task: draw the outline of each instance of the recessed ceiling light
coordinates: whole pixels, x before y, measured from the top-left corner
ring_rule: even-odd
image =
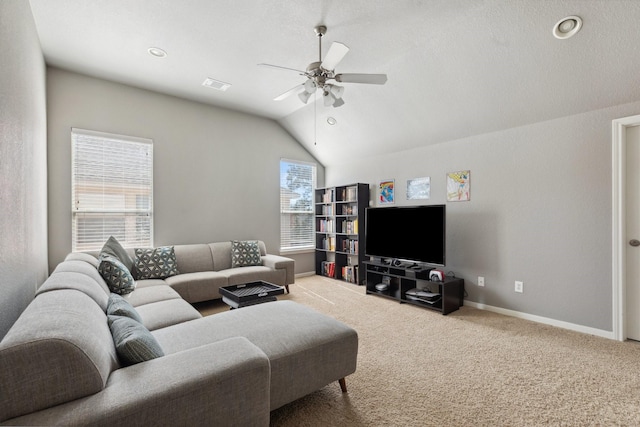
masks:
[[[333,117],[329,117],[328,116],[327,121],[328,124],[333,126],[333,125],[337,124],[337,120]]]
[[[148,53],[155,57],[162,58],[166,57],[167,55],[166,51],[163,50],[163,49],[156,47],[151,47],[148,49]]]
[[[212,78],[207,78],[202,84],[203,86],[215,89],[222,91],[225,91],[232,85]]]
[[[579,32],[582,26],[582,19],[577,16],[569,16],[564,18],[556,23],[552,31],[554,36],[559,39],[567,39]]]

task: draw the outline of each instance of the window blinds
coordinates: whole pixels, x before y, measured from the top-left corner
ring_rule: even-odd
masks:
[[[102,133],[73,128],[72,133],[72,251],[99,250],[110,236],[114,236],[124,247],[153,247],[153,144],[151,140],[126,136]]]
[[[281,229],[281,245],[280,250],[283,252],[301,249],[315,248],[314,200],[313,196],[316,183],[316,168],[315,164],[283,159],[280,163],[280,195]]]

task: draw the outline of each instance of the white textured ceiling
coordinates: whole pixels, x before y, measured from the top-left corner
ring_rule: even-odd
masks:
[[[314,0],[30,0],[46,61],[53,66],[227,108],[276,119],[324,165],[340,164],[350,157],[398,151],[640,100],[640,0]],[[389,82],[382,86],[345,83],[344,106],[325,108],[319,96],[317,107],[302,104],[296,96],[277,103],[273,98],[305,80],[295,73],[258,67],[257,63],[269,63],[301,70],[318,58],[318,42],[312,28],[320,23],[329,27],[323,42],[323,56],[333,40],[346,44],[351,50],[335,70],[344,73],[387,73]],[[556,40],[552,34],[552,26],[567,15],[579,15],[584,21],[583,29],[570,40]],[[207,76],[233,85],[224,93],[200,86]],[[148,47],[159,46],[169,54],[161,60],[147,54]],[[339,122],[333,128],[326,123],[328,115]]]

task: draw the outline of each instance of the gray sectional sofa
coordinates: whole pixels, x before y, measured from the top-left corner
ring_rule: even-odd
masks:
[[[271,411],[336,381],[345,389],[344,377],[356,371],[358,334],[349,326],[300,304],[289,301],[270,302],[204,317],[187,302],[220,297],[205,284],[217,287],[260,277],[279,283],[288,283],[287,260],[273,259],[274,273],[263,270],[230,271],[226,262],[218,257],[225,244],[175,246],[175,252],[183,280],[191,274],[192,281],[149,280],[139,283],[135,290],[124,297],[135,309],[147,331],[164,353],[159,357],[133,364],[123,363],[110,329],[111,316],[107,315],[112,294],[97,270],[98,262],[93,255],[78,253],[70,254],[39,289],[36,296],[0,343],[0,425],[49,425],[142,426],[209,425],[268,426]],[[203,264],[217,269],[208,271]]]
[[[162,279],[153,279],[139,280],[137,286],[146,286],[158,284],[167,284],[179,293],[182,298],[191,303],[206,301],[221,298],[219,291],[220,287],[262,280],[284,287],[289,293],[289,285],[295,282],[294,259],[272,254],[267,254],[266,247],[263,241],[258,241],[262,265],[239,267],[233,268],[231,260],[231,242],[218,242],[207,244],[199,244],[177,245],[173,246],[180,274]],[[129,248],[128,252],[131,257],[135,257],[133,250]],[[98,252],[92,252],[91,255],[98,256]]]

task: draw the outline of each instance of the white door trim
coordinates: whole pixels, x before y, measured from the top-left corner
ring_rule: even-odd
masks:
[[[626,252],[627,248],[626,235],[626,216],[625,212],[626,200],[626,169],[625,164],[626,142],[626,127],[640,125],[640,115],[613,120],[612,125],[612,234],[612,293],[613,333],[614,339],[621,341],[626,340]]]

